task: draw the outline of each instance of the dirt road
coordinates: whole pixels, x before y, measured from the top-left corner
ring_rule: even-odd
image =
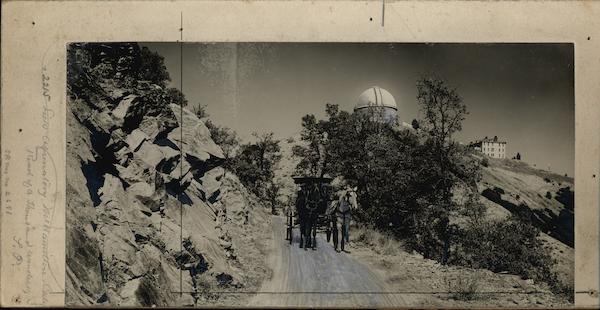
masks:
[[[336,253],[330,242],[329,245],[322,235],[318,235],[317,250],[306,250],[299,248],[297,238],[290,247],[289,241],[285,240],[285,223],[283,218],[275,217],[273,221],[273,233],[269,259],[270,266],[273,270],[273,276],[262,285],[261,292],[252,300],[251,305],[256,306],[330,306],[345,307],[356,306],[373,307],[406,306],[407,302],[404,297],[397,294],[390,294],[383,281],[366,267],[345,253]],[[298,237],[298,231],[294,230],[294,236]]]

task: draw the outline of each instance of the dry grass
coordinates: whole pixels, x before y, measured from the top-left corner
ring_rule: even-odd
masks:
[[[383,255],[396,255],[402,252],[405,252],[403,243],[397,240],[390,234],[380,232],[364,225],[352,226],[350,232],[350,241],[356,243],[361,243],[371,248],[375,253]]]
[[[486,157],[488,161],[490,168],[501,168],[509,170],[518,173],[528,175],[534,175],[539,177],[543,179],[546,178],[553,181],[564,183],[568,183],[573,184],[574,180],[572,176],[566,176],[550,171],[545,170],[540,167],[534,167],[530,166],[527,162],[523,161],[508,159],[497,159]],[[481,155],[476,157],[483,158]]]
[[[452,299],[464,301],[468,301],[476,299],[478,296],[478,290],[480,277],[476,272],[474,273],[465,273],[455,278],[446,278],[445,281],[447,285],[448,292],[449,292]]]
[[[202,304],[208,301],[216,301],[220,296],[219,294],[214,292],[218,289],[216,281],[214,277],[207,273],[203,273],[195,276],[193,282],[194,280],[195,288],[196,292],[193,294],[197,304]]]

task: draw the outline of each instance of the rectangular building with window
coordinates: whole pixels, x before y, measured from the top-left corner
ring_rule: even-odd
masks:
[[[471,147],[481,152],[485,155],[494,158],[502,159],[506,158],[506,147],[507,143],[504,141],[499,141],[496,135],[493,139],[487,138],[487,137],[479,141],[474,142],[470,144]]]

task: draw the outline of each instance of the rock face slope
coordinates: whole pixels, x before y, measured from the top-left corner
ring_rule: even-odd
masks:
[[[236,252],[236,242],[247,242],[230,233],[230,228],[241,224],[260,212],[241,184],[233,176],[226,176],[219,166],[223,159],[222,151],[212,140],[205,124],[189,111],[173,103],[164,85],[148,82],[140,82],[134,77],[142,56],[138,44],[76,44],[69,47],[67,122],[67,305],[105,304],[127,306],[163,306],[203,304],[220,298],[209,293],[217,289],[242,287],[248,281],[247,266],[240,264],[246,258]],[[259,217],[255,220],[267,221],[267,217]],[[255,270],[261,261],[253,261]],[[256,274],[252,280],[256,281],[262,275]]]

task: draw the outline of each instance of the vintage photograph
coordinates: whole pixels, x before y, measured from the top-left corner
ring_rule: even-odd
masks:
[[[288,43],[79,42],[67,45],[66,170],[66,247],[65,306],[87,306],[380,307],[567,307],[574,303],[574,216],[575,124],[574,45],[559,43]]]

